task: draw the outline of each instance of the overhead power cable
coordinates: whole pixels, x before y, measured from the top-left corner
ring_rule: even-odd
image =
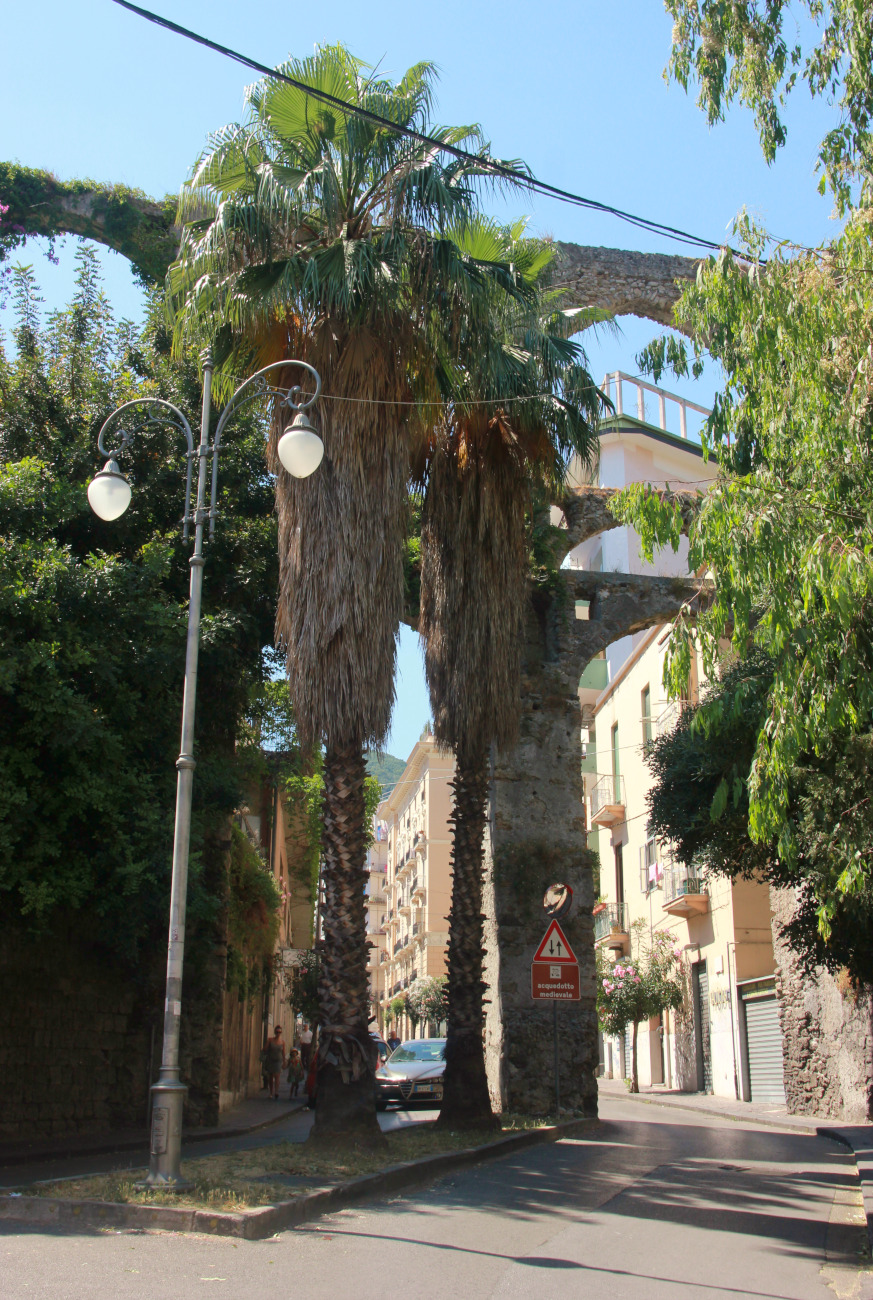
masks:
[[[451,155],[462,161],[473,164],[487,173],[566,203],[610,215],[652,233],[716,252],[726,245],[577,194],[539,180],[531,174],[506,165],[494,159],[465,150],[398,123],[274,69],[127,0],[112,0],[118,5],[153,23],[227,57],[260,74],[293,86],[312,98],[327,104],[346,115],[358,117],[384,129]]]

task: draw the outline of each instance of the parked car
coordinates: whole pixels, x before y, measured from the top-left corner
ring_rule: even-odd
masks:
[[[387,1061],[376,1073],[376,1109],[384,1111],[392,1101],[407,1105],[411,1103],[442,1104],[446,1040],[442,1038],[408,1040],[401,1043],[389,1057]]]
[[[381,1035],[373,1031],[370,1031],[370,1037],[377,1049],[378,1054],[377,1069],[381,1067],[389,1057],[391,1049]]]

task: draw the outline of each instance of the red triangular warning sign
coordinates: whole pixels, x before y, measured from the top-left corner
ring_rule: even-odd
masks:
[[[557,921],[552,921],[539,947],[532,960],[536,962],[561,963],[578,964],[576,956],[567,941]]]

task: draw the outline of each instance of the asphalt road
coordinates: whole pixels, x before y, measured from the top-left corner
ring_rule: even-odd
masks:
[[[105,1297],[115,1300],[183,1300],[204,1294],[227,1300],[247,1297],[383,1300],[386,1295],[433,1300],[522,1297],[526,1300],[564,1300],[578,1296],[626,1300],[859,1300],[873,1298],[873,1275],[858,1269],[856,1253],[865,1237],[857,1210],[857,1179],[850,1154],[827,1139],[610,1099],[601,1106],[603,1122],[591,1136],[536,1148],[440,1179],[425,1189],[337,1214],[260,1243],[168,1233],[13,1231],[10,1224],[0,1234],[0,1295],[5,1299]]]

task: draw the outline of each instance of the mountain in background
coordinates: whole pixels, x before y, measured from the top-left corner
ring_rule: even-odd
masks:
[[[405,767],[405,761],[388,754],[380,755],[374,752],[370,752],[367,757],[366,767],[369,774],[375,777],[379,781],[384,793],[397,783]]]

